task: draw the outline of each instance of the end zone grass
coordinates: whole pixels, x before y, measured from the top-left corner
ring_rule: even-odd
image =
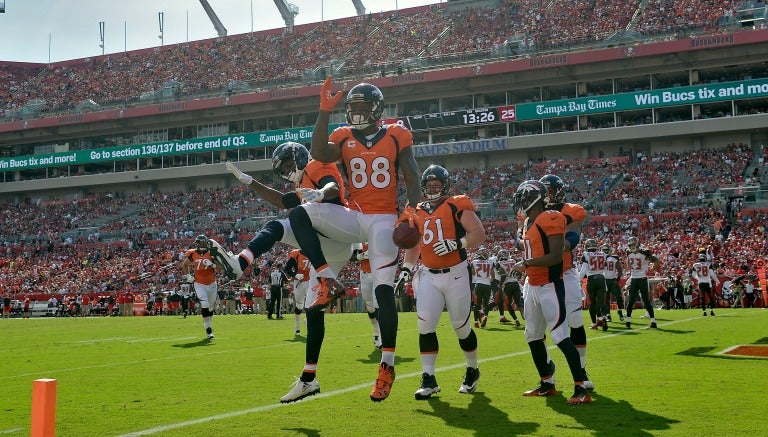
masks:
[[[558,367],[556,376],[559,395],[546,398],[523,398],[522,392],[535,386],[538,380],[521,328],[499,324],[497,313],[490,315],[487,327],[478,331],[481,377],[477,393],[468,395],[457,393],[464,374],[464,358],[444,313],[438,332],[441,347],[436,378],[443,391],[427,401],[416,401],[413,396],[421,376],[415,313],[401,313],[396,366],[397,376],[391,397],[378,405],[369,400],[380,352],[373,347],[370,324],[365,314],[326,314],[326,336],[318,370],[321,393],[294,404],[280,405],[278,399],[290,390],[304,363],[304,337],[293,337],[293,315],[281,320],[268,320],[263,316],[214,316],[215,341],[205,341],[201,317],[169,317],[0,320],[4,335],[0,343],[0,436],[29,436],[32,381],[39,378],[57,379],[57,436],[160,435],[164,436],[339,435],[570,435],[719,435],[754,434],[755,430],[768,429],[764,399],[768,385],[765,358],[732,356],[720,352],[737,345],[768,344],[765,328],[768,312],[760,309],[720,309],[715,317],[701,317],[699,310],[657,311],[658,330],[650,330],[641,309],[633,313],[633,330],[626,330],[616,316],[608,332],[588,330],[588,371],[596,386],[591,405],[570,407],[565,404],[573,389],[565,358],[550,342],[550,352]]]

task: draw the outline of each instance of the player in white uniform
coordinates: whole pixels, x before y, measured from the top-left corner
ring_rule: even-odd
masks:
[[[639,295],[642,299],[645,307],[649,314],[650,318],[650,328],[657,328],[654,314],[654,310],[648,295],[649,286],[647,275],[651,263],[653,263],[653,270],[659,271],[662,262],[647,249],[641,247],[637,237],[630,237],[628,241],[629,254],[628,255],[628,265],[630,270],[629,289],[629,294],[627,306],[626,328],[631,329],[631,317],[634,305]]]
[[[612,322],[610,311],[610,301],[612,296],[616,299],[619,318],[620,321],[625,321],[622,310],[623,306],[623,299],[621,289],[618,282],[623,274],[623,269],[621,261],[618,257],[612,253],[610,244],[606,243],[602,245],[601,249],[606,255],[604,274],[606,282],[606,297],[605,302],[607,314],[607,320]]]
[[[485,247],[481,247],[471,264],[473,276],[474,292],[475,302],[473,311],[474,321],[475,328],[483,328],[486,326],[490,303],[493,261],[488,258],[488,251]]]
[[[515,313],[514,305],[517,305],[519,311],[523,314],[523,310],[521,288],[517,278],[517,272],[513,271],[512,267],[516,264],[516,260],[510,258],[509,251],[503,249],[498,252],[494,266],[494,276],[499,280],[499,296],[498,303],[501,323],[510,323],[511,321],[504,316],[504,297],[506,296],[509,305],[508,310],[516,326],[519,327],[520,323]]]
[[[707,259],[706,253],[700,253],[698,257],[698,261],[694,263],[691,269],[691,278],[696,281],[699,292],[699,301],[703,312],[702,316],[707,316],[706,308],[708,301],[710,310],[710,315],[714,316],[715,297],[713,287],[719,284],[718,278]]]
[[[589,312],[592,323],[591,328],[596,329],[601,326],[604,332],[608,329],[607,319],[605,315],[606,312],[604,306],[606,284],[604,275],[606,260],[606,254],[599,250],[597,241],[593,239],[588,239],[585,243],[585,249],[581,259],[582,263],[579,278],[587,277],[587,282],[586,286],[590,302]]]

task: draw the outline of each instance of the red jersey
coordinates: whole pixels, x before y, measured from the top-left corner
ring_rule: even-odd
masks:
[[[193,262],[194,270],[194,274],[195,282],[207,285],[215,282],[215,272],[212,257],[208,251],[202,254],[198,253],[196,249],[188,249],[185,253],[186,258]],[[205,258],[212,263],[206,266],[204,262]]]
[[[310,272],[311,264],[308,258],[302,253],[300,249],[293,249],[289,254],[289,259],[294,259],[296,263],[297,267],[296,274],[301,274],[305,277],[301,281],[309,281],[309,276]]]
[[[426,268],[441,269],[451,267],[466,260],[466,250],[454,251],[444,256],[436,255],[433,248],[434,243],[440,240],[455,240],[464,236],[466,232],[460,222],[461,214],[465,211],[475,211],[475,205],[469,197],[463,195],[448,197],[433,210],[429,206],[430,202],[422,202],[417,205],[416,212],[421,218],[418,224],[422,235],[420,243],[422,263]]]
[[[349,207],[367,214],[398,214],[397,198],[398,164],[397,159],[400,152],[413,145],[413,136],[409,130],[398,124],[383,125],[371,139],[367,139],[348,126],[340,127],[334,130],[329,137],[329,141],[339,146],[341,154],[341,159],[349,184]]]
[[[546,241],[549,236],[556,235],[564,235],[566,227],[566,219],[564,215],[557,211],[551,210],[546,210],[539,214],[531,224],[529,219],[526,222],[526,228],[523,234],[523,238],[525,259],[537,258],[545,255],[550,252]],[[526,270],[529,283],[534,286],[540,286],[562,278],[563,268],[563,263],[547,267],[539,267],[529,266]]]

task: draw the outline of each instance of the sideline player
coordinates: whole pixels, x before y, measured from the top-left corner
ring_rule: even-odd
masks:
[[[450,196],[450,175],[446,169],[437,165],[431,165],[422,174],[421,185],[425,201],[417,205],[416,212],[419,218],[413,221],[418,225],[422,238],[416,247],[406,250],[398,282],[409,280],[416,262],[421,255],[423,267],[419,269],[415,293],[419,297],[416,301],[418,317],[419,345],[422,368],[421,386],[415,393],[415,399],[424,400],[441,391],[435,377],[435,366],[439,349],[436,329],[444,307],[448,312],[450,321],[466,360],[466,370],[464,380],[459,389],[460,393],[469,394],[475,392],[480,375],[477,357],[477,337],[469,323],[469,315],[471,307],[471,294],[466,249],[477,246],[485,241],[486,235],[483,225],[475,212],[475,206],[469,197],[462,195]]]
[[[657,328],[653,307],[648,295],[649,285],[647,276],[650,263],[653,263],[653,270],[658,271],[661,267],[661,261],[647,249],[640,247],[639,239],[636,237],[630,237],[627,244],[629,249],[628,258],[628,264],[630,272],[629,287],[628,285],[629,293],[627,304],[626,328],[631,330],[631,317],[634,305],[639,295],[643,301],[645,307],[650,317],[650,328]]]
[[[524,392],[524,396],[548,396],[557,394],[554,377],[555,365],[550,359],[545,345],[546,329],[549,329],[552,340],[565,356],[574,381],[574,394],[566,402],[571,405],[582,404],[591,402],[589,391],[585,386],[586,374],[580,362],[579,352],[569,336],[566,308],[567,293],[563,280],[563,252],[566,229],[566,217],[556,210],[546,209],[547,187],[539,181],[530,180],[522,183],[517,189],[513,197],[514,204],[519,214],[524,220],[522,237],[518,246],[524,252],[524,259],[514,266],[514,271],[525,272],[527,276],[524,286],[524,309],[526,316],[525,337],[531,351],[533,360],[541,379],[539,385],[534,389]]]
[[[362,296],[373,332],[373,341],[374,345],[377,349],[381,349],[382,343],[380,338],[381,334],[378,319],[378,305],[373,290],[373,277],[371,270],[367,243],[355,243],[353,255],[353,259],[360,262],[359,283],[359,290]]]
[[[186,250],[181,267],[183,272],[187,272],[193,275],[194,279],[193,285],[195,293],[201,305],[201,314],[203,318],[204,326],[208,340],[214,339],[212,324],[213,311],[218,295],[218,288],[215,274],[218,267],[214,261],[209,249],[210,240],[205,236],[201,234],[196,237],[194,244],[194,248]]]
[[[310,275],[311,265],[305,255],[298,249],[294,249],[289,252],[288,259],[284,268],[284,272],[288,277],[293,279],[293,289],[294,311],[295,326],[294,333],[295,336],[300,336],[301,332],[300,327],[300,318],[305,306],[305,302]]]
[[[348,92],[345,100],[346,118],[349,125],[337,128],[328,136],[328,125],[331,112],[343,96],[341,92],[331,94],[332,82],[329,76],[321,87],[320,109],[313,133],[312,148],[314,158],[327,163],[340,162],[347,178],[349,190],[349,209],[337,204],[319,203],[308,203],[292,210],[289,215],[296,239],[316,270],[321,281],[318,297],[309,308],[322,308],[345,291],[336,279],[337,269],[329,265],[325,252],[319,243],[319,233],[333,240],[349,243],[369,243],[369,258],[374,278],[374,291],[379,308],[378,319],[381,331],[382,352],[375,384],[370,393],[371,401],[380,402],[389,396],[395,377],[394,364],[398,320],[394,292],[394,283],[399,251],[392,238],[392,234],[398,214],[398,168],[405,182],[407,203],[402,216],[412,217],[416,214],[414,208],[420,200],[419,189],[420,177],[412,148],[413,138],[409,130],[398,124],[378,126],[385,106],[383,94],[376,86],[366,83],[357,84]]]
[[[624,322],[624,316],[622,310],[624,305],[622,293],[619,281],[623,276],[623,269],[621,261],[618,256],[612,253],[611,244],[605,243],[600,248],[606,255],[604,275],[606,282],[606,291],[605,304],[607,308],[607,320],[612,322],[610,311],[610,301],[612,295],[616,300],[619,320]]]

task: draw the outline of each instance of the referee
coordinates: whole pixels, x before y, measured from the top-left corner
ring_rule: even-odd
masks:
[[[273,313],[277,319],[283,319],[281,306],[282,300],[282,291],[284,286],[287,282],[288,278],[282,270],[282,264],[276,263],[270,274],[270,299],[267,306],[268,319],[272,319]]]

